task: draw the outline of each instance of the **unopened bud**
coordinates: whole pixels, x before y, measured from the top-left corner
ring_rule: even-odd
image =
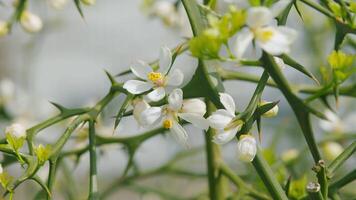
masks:
[[[249,135],[244,135],[240,136],[240,139],[237,144],[237,148],[239,159],[245,162],[251,162],[254,158],[257,152],[257,145],[256,141],[254,137]]]
[[[64,7],[68,2],[68,0],[50,0],[50,2],[49,2],[51,7],[55,9],[59,9],[58,10],[65,8]]]
[[[34,33],[39,31],[42,29],[43,25],[41,18],[40,18],[36,15],[28,11],[25,11],[21,14],[20,23],[24,29],[26,31],[30,33]]]
[[[329,160],[333,160],[339,155],[343,152],[344,149],[343,148],[339,143],[335,142],[327,142],[322,146],[322,150],[326,159]]]
[[[21,124],[17,123],[15,123],[11,125],[7,127],[6,126],[5,132],[6,134],[10,134],[16,137],[17,138],[26,137],[26,131],[25,127]]]
[[[261,115],[264,117],[268,118],[275,117],[278,113],[279,109],[278,105],[275,105],[274,107],[263,114]],[[260,105],[261,106],[271,103],[273,102],[262,101]]]
[[[84,5],[91,6],[95,4],[96,2],[96,0],[81,0],[81,1]]]
[[[320,191],[320,184],[316,182],[309,182],[306,187],[307,191],[310,192],[315,193]]]

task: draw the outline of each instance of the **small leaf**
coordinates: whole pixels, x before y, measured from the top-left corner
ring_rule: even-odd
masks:
[[[128,94],[125,99],[125,100],[121,106],[115,118],[114,129],[116,129],[125,113],[127,109],[131,103],[132,100],[135,96],[136,95]]]

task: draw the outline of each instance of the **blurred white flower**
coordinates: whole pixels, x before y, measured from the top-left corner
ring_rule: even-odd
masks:
[[[90,6],[95,4],[96,2],[96,0],[81,0],[81,2],[85,5]]]
[[[321,120],[319,121],[319,125],[324,131],[333,133],[337,133],[352,132],[356,130],[354,124],[356,120],[356,113],[354,112],[351,113],[342,118],[341,120],[337,114],[330,110],[327,110],[323,112],[328,119],[329,120]]]
[[[208,118],[209,123],[211,127],[217,130],[217,134],[214,136],[213,141],[218,144],[224,144],[228,142],[234,138],[236,134],[241,128],[243,123],[239,120],[235,120],[235,103],[233,99],[229,94],[225,93],[220,93],[220,100],[223,105],[224,105],[225,109],[220,109],[216,111],[210,116]]]
[[[241,135],[239,140],[237,144],[237,151],[239,159],[245,162],[251,162],[254,158],[257,152],[257,143],[254,137],[249,135]]]
[[[322,147],[323,152],[326,159],[331,161],[332,160],[333,160],[339,155],[343,152],[344,149],[343,148],[339,143],[335,142],[327,142],[323,144]]]
[[[274,17],[276,17],[283,8],[280,7],[286,6],[285,1],[281,1],[273,5],[271,9],[264,7],[253,7],[248,9],[247,20],[247,27],[242,29],[238,34],[236,40],[235,51],[237,59],[241,59],[243,55],[248,47],[253,41],[265,51],[273,55],[278,55],[290,52],[290,46],[296,38],[297,32],[294,30],[285,26],[276,26],[278,27],[272,25]]]
[[[41,18],[34,14],[28,11],[24,11],[21,15],[20,19],[20,23],[24,29],[26,31],[30,33],[34,33],[39,31],[42,29],[43,25]]]
[[[131,93],[134,94],[141,94],[152,89],[154,90],[147,94],[147,98],[153,101],[158,101],[162,99],[166,96],[167,92],[167,87],[176,87],[180,86],[183,82],[184,76],[180,69],[174,69],[170,70],[172,63],[172,55],[170,50],[166,47],[162,47],[160,52],[159,67],[159,71],[153,71],[150,65],[140,60],[136,65],[131,66],[131,71],[139,78],[144,80],[132,80],[126,81],[123,87]]]
[[[270,118],[275,117],[278,113],[279,109],[278,105],[275,105],[274,107],[263,114],[262,115],[263,117]],[[268,104],[273,102],[263,101],[260,103],[260,107],[261,106]]]
[[[155,3],[154,4],[152,8],[151,14],[158,17],[162,19],[163,23],[168,26],[178,26],[182,25],[182,18],[175,5],[174,6],[174,2],[164,1],[162,0]]]
[[[288,150],[283,152],[281,156],[282,161],[287,163],[291,161],[296,159],[299,155],[299,151],[296,149],[290,149]]]
[[[57,9],[59,10],[64,8],[64,5],[65,7],[68,3],[68,0],[49,0],[49,3],[52,8]]]
[[[14,98],[15,94],[15,86],[13,82],[9,79],[4,79],[0,81],[0,104],[5,104],[12,100]]]
[[[141,118],[141,122],[146,126],[152,125],[157,123],[162,122],[163,127],[170,130],[174,138],[182,145],[187,146],[187,142],[188,136],[186,131],[179,123],[179,118],[189,122],[195,126],[202,129],[207,129],[209,125],[206,119],[203,117],[206,112],[206,105],[202,100],[198,99],[193,99],[183,100],[183,91],[180,89],[174,89],[168,98],[168,105],[161,107],[151,107],[142,112]]]
[[[3,169],[1,163],[0,165],[0,174],[4,173],[3,172]]]
[[[6,127],[5,132],[5,134],[11,134],[11,135],[16,137],[17,138],[26,137],[26,129],[23,125],[18,123],[14,123],[14,124],[9,125],[11,126]]]
[[[4,21],[0,21],[0,37],[5,36],[9,33],[9,30],[8,23]]]

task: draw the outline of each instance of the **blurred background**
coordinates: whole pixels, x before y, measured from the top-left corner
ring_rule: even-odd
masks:
[[[96,101],[105,95],[111,85],[103,70],[116,74],[126,69],[137,59],[152,61],[158,57],[159,48],[164,45],[172,47],[186,40],[191,34],[188,21],[180,4],[178,8],[179,23],[169,26],[158,17],[150,17],[142,7],[143,2],[139,0],[122,1],[108,0],[99,0],[92,6],[83,6],[85,19],[81,18],[73,2],[69,2],[60,10],[52,8],[49,1],[30,1],[29,10],[39,16],[43,21],[43,28],[39,33],[33,34],[26,33],[18,24],[14,26],[10,35],[0,38],[0,91],[3,99],[2,104],[1,129],[15,121],[25,124],[27,128],[56,114],[56,110],[49,102],[55,102],[70,108],[93,105]],[[290,108],[278,90],[266,88],[263,98],[268,101],[282,100],[279,104],[279,114],[276,118],[263,120],[263,132],[261,144],[270,162],[283,183],[292,173],[295,180],[302,182],[309,179],[314,174],[310,169],[312,165],[310,154],[306,152],[306,144]],[[130,184],[116,185],[106,199],[166,199],[162,193],[177,195],[184,199],[196,196],[204,200],[207,189],[207,179],[200,176],[206,169],[204,153],[200,152],[177,164],[186,170],[197,174],[193,177],[188,177],[160,175]],[[291,56],[307,67],[320,78],[319,66],[326,65],[326,56],[332,51],[334,30],[329,22],[322,16],[306,7],[301,6],[305,25],[293,9],[287,24],[299,31],[298,41],[293,47]],[[88,186],[88,155],[84,154],[77,165],[74,158],[65,160],[65,165],[60,169],[54,192],[54,199],[85,199]],[[186,151],[167,135],[159,135],[145,142],[139,149],[134,158],[137,168],[143,171],[155,169],[170,160],[177,152]],[[127,154],[120,144],[100,147],[98,162],[99,191],[104,190],[120,178],[127,162]],[[317,140],[322,141],[326,138],[346,134],[355,134],[356,130],[352,123],[356,122],[355,99],[341,97],[337,114],[340,119],[330,124],[313,119]],[[235,141],[222,148],[224,157],[229,165],[240,175],[250,181],[258,180],[252,165],[239,162],[236,158]],[[246,108],[256,84],[234,81],[229,81],[225,83],[228,92],[234,96],[239,111]],[[111,136],[113,132],[113,117],[119,108],[124,98],[120,95],[104,112],[99,129],[100,134]],[[131,117],[123,119],[113,136],[125,136],[139,134],[144,132]],[[185,73],[185,84],[189,81],[196,67],[196,60],[186,53],[177,59],[175,66],[181,68]],[[51,143],[62,133],[68,121],[39,133],[38,143]],[[37,185],[30,182],[22,185],[16,190],[14,199],[28,199],[28,195],[34,197],[39,189]],[[316,85],[312,81],[287,66],[283,71],[291,83],[298,85],[302,84]],[[204,145],[204,135],[197,129],[189,127],[190,144],[193,149]],[[70,149],[86,144],[85,136],[82,140],[79,129],[65,148]],[[13,11],[10,0],[4,0],[0,8],[0,19],[6,19]],[[258,75],[262,72],[259,68],[243,68],[224,63],[226,68],[243,71]],[[350,140],[339,140],[331,144],[333,148],[332,154],[347,146]],[[18,165],[12,165],[5,168],[15,177],[22,173],[22,168]],[[46,180],[48,165],[37,173]],[[232,2],[240,7],[247,7],[246,1],[241,0]],[[356,163],[355,159],[348,161],[344,169],[350,169]],[[222,2],[219,8],[221,13],[227,8],[228,2]],[[297,164],[289,161],[291,155],[293,159],[297,156],[301,159]],[[324,148],[324,156],[335,157]],[[126,81],[130,76],[117,78],[118,81]],[[249,56],[258,57],[252,49]],[[352,194],[352,186],[344,189]],[[356,53],[351,48],[344,46],[349,52]],[[316,103],[317,109],[326,110]],[[327,146],[328,143],[322,143],[321,147]],[[350,81],[356,82],[354,77]],[[69,183],[73,186],[67,187]]]

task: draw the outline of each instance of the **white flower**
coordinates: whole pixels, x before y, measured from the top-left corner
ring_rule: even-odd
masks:
[[[280,3],[276,3],[270,10],[266,7],[253,7],[248,10],[247,19],[247,27],[242,29],[238,34],[236,40],[235,52],[237,59],[241,59],[244,53],[249,45],[254,40],[257,45],[267,52],[273,55],[278,55],[290,52],[290,46],[296,38],[297,32],[294,30],[284,26],[272,26],[273,20],[279,13],[277,13],[281,11],[280,7],[285,6],[284,1]]]
[[[165,1],[157,1],[153,6],[152,11],[152,15],[158,16],[158,17],[162,19],[163,23],[168,26],[178,26],[182,24],[182,19],[175,6],[173,2]]]
[[[328,120],[320,120],[319,123],[320,127],[325,131],[332,132],[343,132],[344,130],[344,125],[340,118],[332,111],[330,110],[326,110],[324,113]]]
[[[282,161],[287,163],[296,159],[299,155],[299,153],[297,149],[290,149],[282,153],[281,157]]]
[[[275,105],[273,108],[262,114],[263,117],[270,118],[275,117],[278,113],[279,109],[278,105]],[[260,105],[261,106],[271,103],[273,102],[263,101],[262,101]]]
[[[59,10],[64,8],[64,6],[66,6],[68,2],[68,0],[49,0],[49,2],[52,8],[53,7],[54,9],[58,9]]]
[[[151,67],[146,63],[140,60],[137,65],[131,66],[131,71],[139,78],[145,81],[137,80],[132,80],[126,81],[123,87],[131,93],[134,94],[141,94],[152,89],[154,90],[147,94],[148,99],[152,101],[158,101],[164,98],[167,92],[167,87],[176,87],[180,86],[183,82],[184,76],[182,72],[178,69],[173,69],[169,71],[172,64],[172,55],[170,51],[167,47],[161,48],[159,63],[159,71],[153,71]]]
[[[82,3],[88,6],[94,5],[96,2],[96,0],[81,0]]]
[[[218,144],[224,144],[228,142],[234,138],[237,132],[241,129],[242,125],[241,121],[235,119],[235,103],[232,97],[228,94],[224,93],[220,93],[220,100],[223,105],[224,105],[225,109],[220,109],[216,111],[210,116],[208,118],[209,123],[211,127],[217,130],[217,134],[214,136],[213,141]]]
[[[237,144],[237,148],[239,159],[245,162],[251,162],[254,158],[257,152],[257,143],[254,137],[249,135],[243,135],[239,137],[241,138],[240,139]]]
[[[149,108],[150,108],[150,106],[145,100],[141,99],[135,99],[132,104],[133,106],[133,115],[135,119],[139,125],[143,125],[142,121],[141,120],[141,116],[142,112]]]
[[[4,79],[0,81],[0,103],[4,104],[8,102],[12,99],[14,98],[15,94],[15,85],[11,80],[7,79]]]
[[[6,134],[10,134],[18,138],[25,137],[26,137],[26,129],[23,125],[18,123],[15,123],[11,125],[7,127],[6,126],[5,132]]]
[[[21,15],[20,19],[20,23],[24,29],[26,31],[30,33],[34,33],[39,31],[42,29],[43,23],[42,25],[42,20],[36,15],[28,11],[24,11]]]
[[[9,30],[8,23],[3,21],[0,21],[0,37],[7,35],[9,32]]]
[[[199,128],[206,130],[209,125],[206,119],[203,117],[206,112],[206,105],[202,100],[198,99],[193,99],[183,100],[183,93],[181,89],[174,89],[168,97],[168,105],[161,107],[151,107],[142,112],[141,120],[146,126],[155,124],[159,122],[162,122],[163,127],[170,130],[174,138],[182,145],[187,146],[187,142],[188,136],[186,131],[179,123],[179,119],[182,119],[190,123]]]
[[[323,144],[322,148],[324,155],[325,156],[327,160],[333,160],[338,156],[345,150],[343,148],[339,143],[335,142],[334,142],[330,141],[332,142],[327,142]]]

